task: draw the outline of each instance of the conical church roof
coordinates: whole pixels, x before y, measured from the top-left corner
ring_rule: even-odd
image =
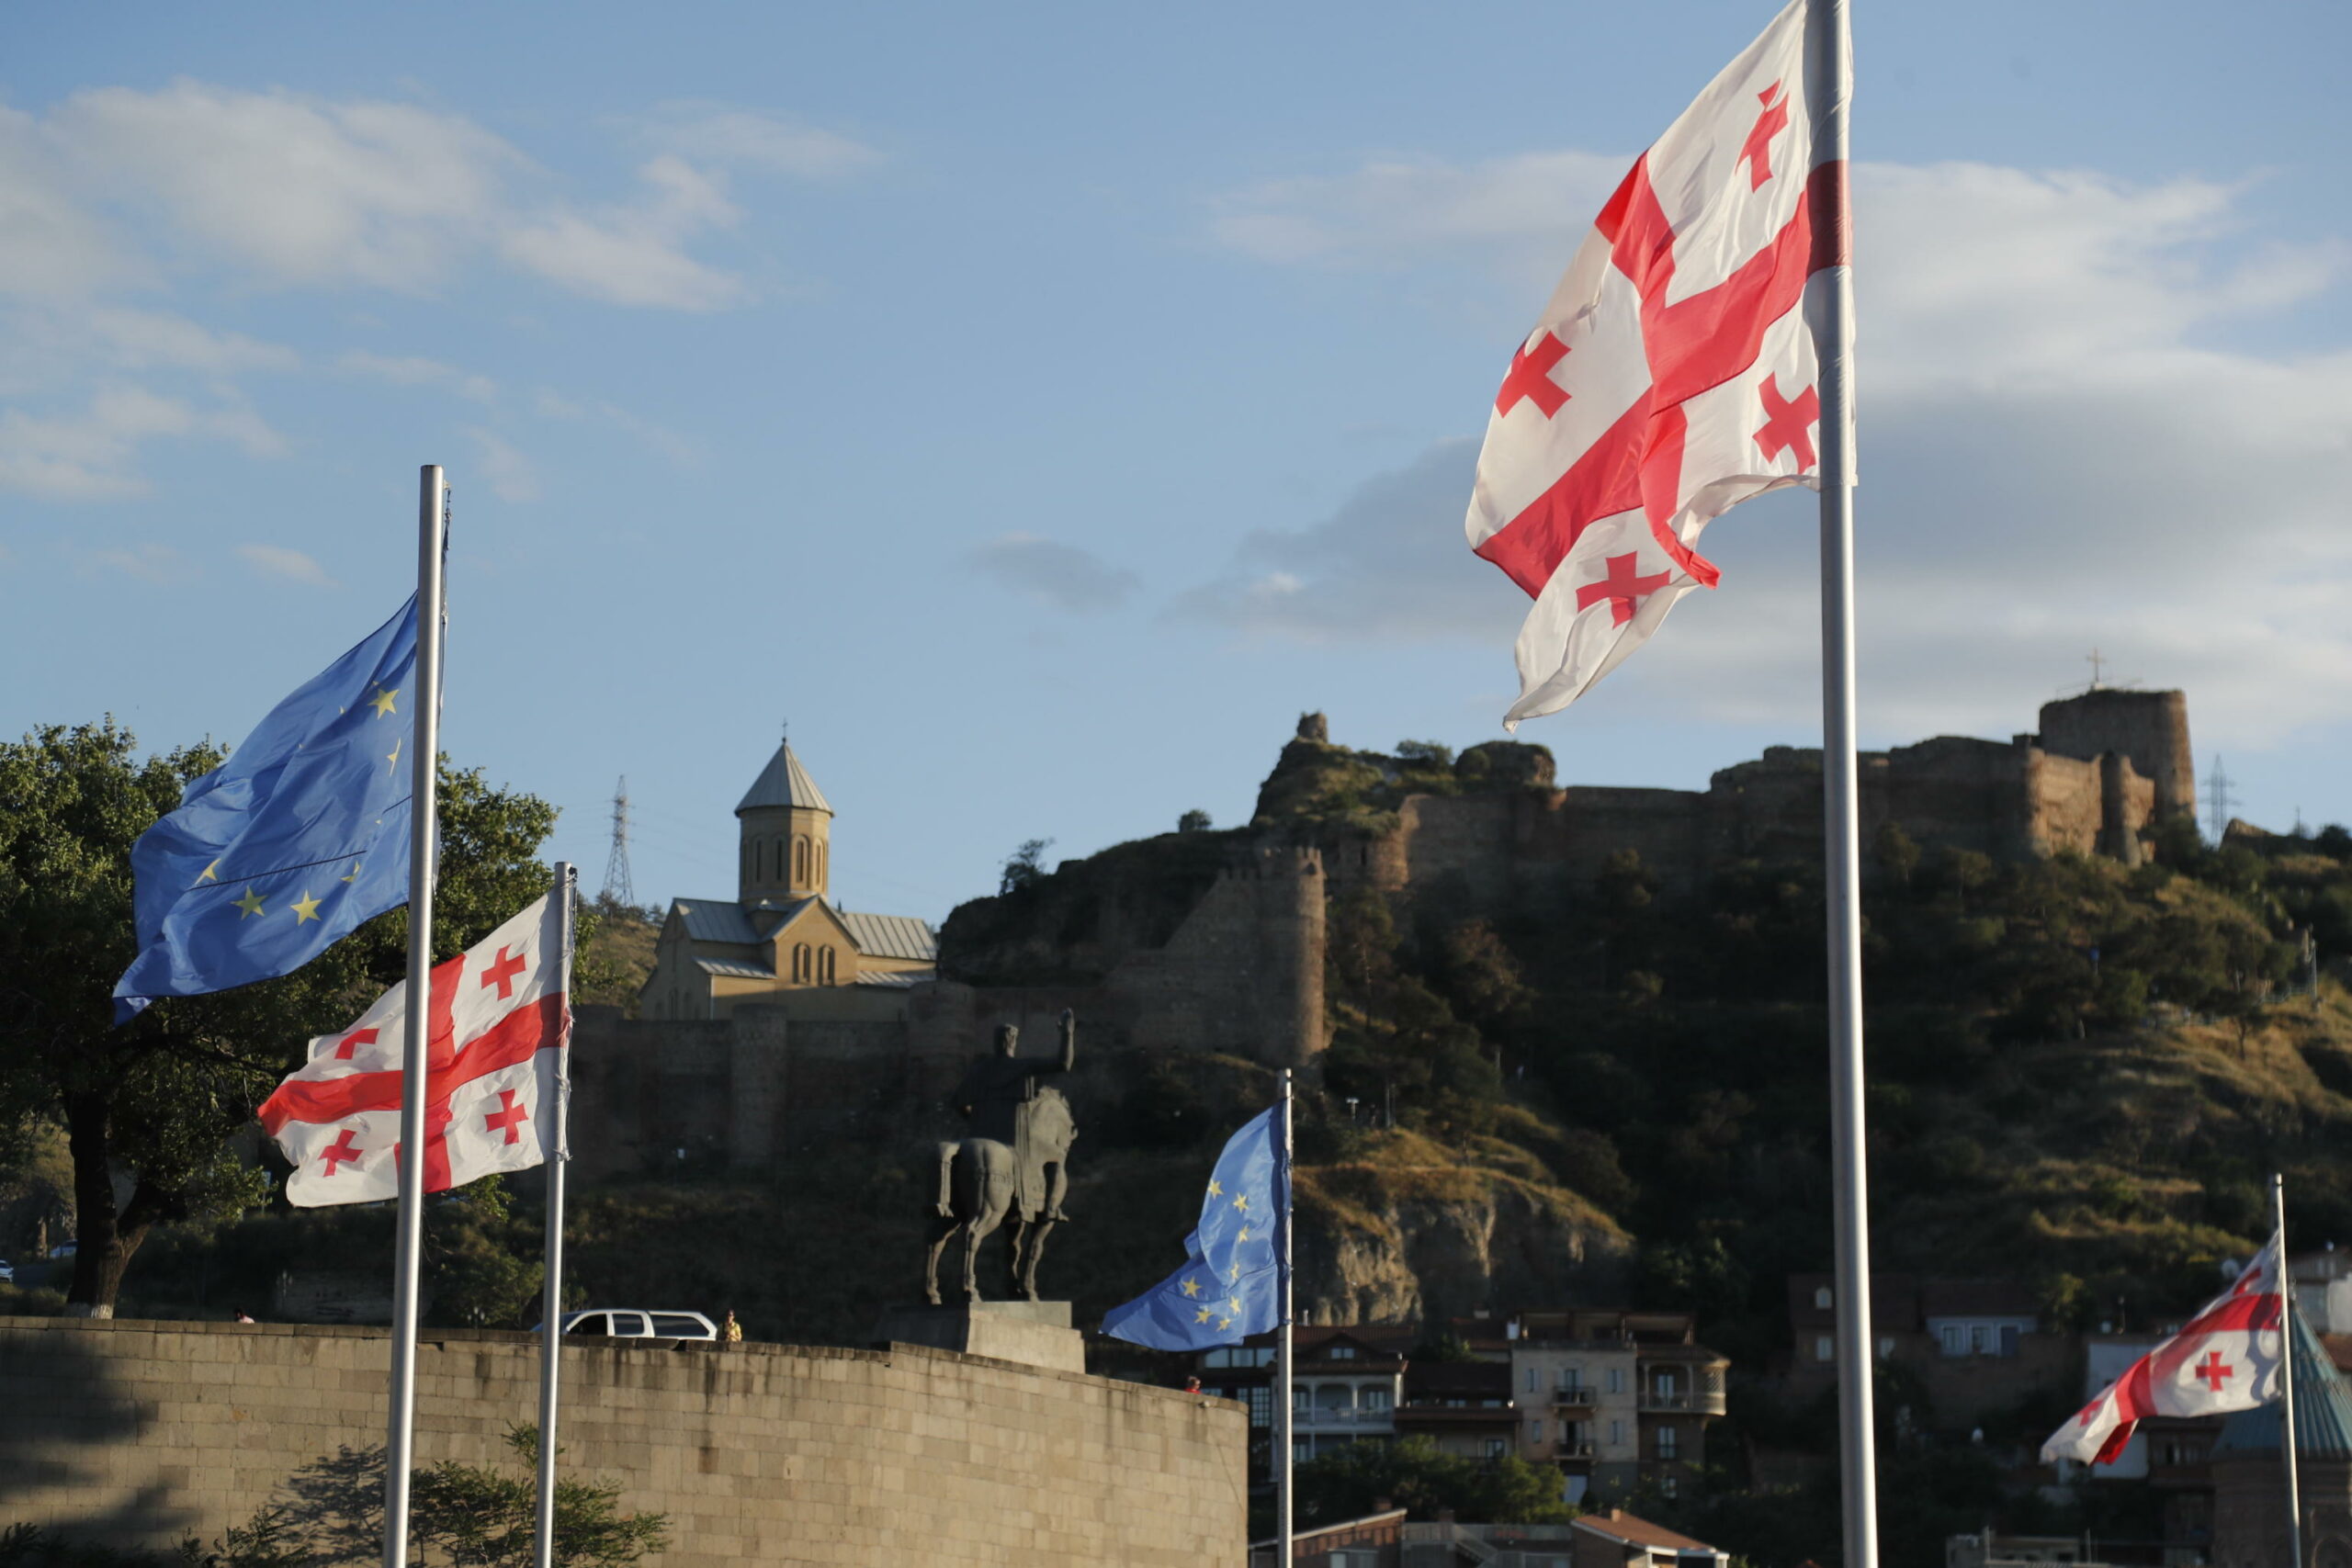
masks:
[[[833,813],[831,808],[786,740],[780,746],[735,810],[739,815],[751,809],[767,807],[795,807]]]
[[[2298,1459],[2352,1458],[2352,1391],[2300,1313],[2294,1314],[2292,1370]],[[2226,1419],[2210,1457],[2213,1460],[2276,1455],[2279,1451],[2282,1423],[2279,1403],[2233,1413]]]

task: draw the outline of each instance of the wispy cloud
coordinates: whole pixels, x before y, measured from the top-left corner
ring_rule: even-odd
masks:
[[[1115,567],[1080,547],[1023,533],[1012,533],[990,541],[968,552],[967,558],[982,571],[1030,599],[1064,611],[1082,613],[1112,609],[1129,599],[1141,586],[1134,573]]]
[[[740,303],[750,296],[741,280],[692,258],[684,244],[707,229],[732,227],[741,213],[727,197],[722,175],[701,172],[676,156],[665,154],[650,161],[639,173],[647,188],[639,201],[584,211],[560,211],[516,224],[505,232],[500,250],[510,262],[574,292],[616,304],[707,311]]]
[[[866,172],[884,162],[884,155],[873,147],[837,132],[757,112],[700,103],[673,103],[632,124],[637,133],[646,143],[663,151],[696,160],[750,167],[807,179],[837,179]]]
[[[486,402],[495,400],[496,385],[490,378],[431,358],[419,356],[386,356],[361,350],[349,350],[336,362],[343,370],[399,385],[444,387],[474,400]]]
[[[511,504],[536,502],[541,495],[537,471],[529,457],[489,429],[474,426],[466,432],[480,450],[482,473],[496,496]]]
[[[85,573],[111,572],[155,584],[182,581],[196,574],[182,553],[171,546],[158,542],[69,551]]]
[[[340,586],[315,558],[303,551],[282,547],[248,543],[236,547],[236,554],[256,571],[264,575],[282,578],[317,587],[332,588]]]

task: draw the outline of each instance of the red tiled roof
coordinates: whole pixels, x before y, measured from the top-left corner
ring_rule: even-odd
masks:
[[[1622,1509],[1611,1508],[1603,1513],[1586,1514],[1572,1521],[1576,1526],[1631,1544],[1676,1550],[1713,1550],[1704,1543],[1625,1513]]]

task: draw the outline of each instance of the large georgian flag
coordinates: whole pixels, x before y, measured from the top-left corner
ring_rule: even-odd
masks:
[[[2140,1359],[2044,1443],[2041,1459],[2111,1463],[2122,1453],[2138,1421],[2150,1416],[2197,1416],[2255,1407],[2278,1397],[2283,1339],[2282,1283],[2283,1236],[2276,1234],[2228,1291],[2210,1303],[2177,1334]]]
[[[426,1192],[447,1190],[488,1174],[541,1165],[554,1151],[557,1093],[571,1023],[567,997],[569,957],[562,950],[561,910],[545,897],[466,952],[435,967],[430,976],[425,1137],[423,1162]],[[311,1040],[309,1062],[282,1083],[259,1110],[260,1121],[296,1168],[288,1182],[288,1200],[301,1207],[395,1199],[407,997],[405,983],[385,993],[349,1030]]]
[[[1522,690],[1504,723],[1563,709],[1648,638],[1680,595],[1720,576],[1694,547],[1704,525],[1741,501],[1790,484],[1819,488],[1817,354],[1804,308],[1809,278],[1845,263],[1843,164],[1815,164],[1810,103],[1842,101],[1846,84],[1825,84],[1808,97],[1805,0],[1794,0],[1637,162],[1602,211],[1510,367],[1493,405],[1465,525],[1471,546],[1536,599],[1516,645]]]

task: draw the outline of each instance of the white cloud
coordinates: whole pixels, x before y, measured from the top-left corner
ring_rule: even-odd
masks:
[[[665,106],[658,115],[637,124],[639,136],[650,145],[689,158],[714,163],[747,165],[803,178],[831,179],[863,173],[884,161],[879,151],[839,133],[751,111],[690,103]]]
[[[234,403],[207,411],[136,386],[112,386],[98,392],[81,413],[35,417],[19,410],[0,411],[0,487],[62,500],[115,499],[145,493],[148,485],[135,471],[141,445],[155,437],[192,435],[229,441],[261,457],[278,455],[286,448],[282,437],[251,411]]]
[[[302,551],[288,547],[249,543],[238,546],[235,553],[255,570],[265,575],[280,577],[314,586],[332,588],[339,585],[314,558]]]
[[[1883,737],[2016,728],[2014,694],[2080,681],[2094,642],[2152,683],[2191,688],[2202,733],[2259,745],[2305,724],[2352,719],[2352,543],[2340,520],[2352,483],[2352,353],[2334,344],[2281,353],[2231,345],[2245,319],[2290,312],[2338,281],[2345,247],[2264,245],[2247,233],[2237,187],[2186,178],[2152,184],[1957,164],[1860,168],[1860,629],[1864,721]],[[1311,639],[1467,637],[1495,649],[1501,676],[1525,602],[1461,542],[1474,440],[1440,442],[1407,470],[1373,479],[1321,524],[1250,538],[1222,575],[1180,599],[1177,610],[1251,631]],[[1612,683],[1642,682],[1648,700],[1697,716],[1803,725],[1815,714],[1817,626],[1810,503],[1783,496],[1736,511],[1711,527],[1702,548],[1726,568],[1721,591],[1694,595]],[[1355,179],[1263,187],[1218,219],[1227,241],[1283,265],[1407,264],[1451,277],[1457,296],[1490,291],[1498,256],[1563,265],[1574,233],[1544,234],[1494,198],[1544,163],[1521,158],[1476,166],[1375,165]],[[1257,243],[1225,227],[1235,209],[1268,221]],[[1464,389],[1464,425],[1477,420],[1483,386]],[[1589,192],[1568,209],[1581,222],[1599,204]]]
[[[223,375],[245,371],[291,371],[300,366],[300,356],[291,349],[232,333],[217,333],[179,315],[117,307],[91,310],[86,323],[115,362],[134,368],[168,367]]]
[[[536,467],[526,456],[490,430],[474,426],[466,432],[480,449],[482,475],[499,499],[514,504],[537,501],[541,492]]]
[[[343,355],[337,363],[344,370],[403,386],[444,386],[473,400],[487,402],[495,400],[496,385],[488,378],[430,358],[419,356],[386,356],[355,349]]]
[[[110,285],[138,281],[141,268],[110,239],[102,223],[75,199],[35,119],[23,112],[0,107],[0,291],[25,296],[74,298]]]
[[[1023,533],[1010,533],[969,551],[967,558],[980,570],[1029,598],[1058,609],[1078,613],[1111,609],[1129,599],[1141,585],[1134,573],[1114,566],[1082,547]]]
[[[726,197],[723,180],[666,154],[651,160],[639,173],[649,190],[638,203],[582,212],[563,211],[517,225],[507,231],[500,246],[507,261],[575,292],[612,303],[702,311],[721,309],[749,298],[741,280],[690,258],[681,247],[703,229],[731,227],[741,214]]]
[[[74,552],[84,572],[110,571],[148,582],[160,583],[181,581],[194,574],[181,553],[166,544],[148,543],[127,547],[110,547]]]

